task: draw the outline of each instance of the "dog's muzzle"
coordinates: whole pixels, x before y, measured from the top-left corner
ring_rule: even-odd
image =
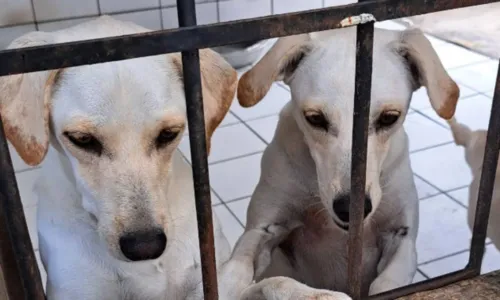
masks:
[[[348,230],[349,218],[350,194],[343,194],[333,200],[333,211],[337,218],[334,217],[334,221],[342,228]],[[372,203],[370,197],[366,196],[365,197],[364,214],[363,218],[365,218],[371,213],[372,209]]]
[[[166,248],[167,238],[163,230],[158,228],[157,229],[138,231],[127,233],[120,237],[119,242],[120,248],[124,256],[132,261],[138,261],[155,259],[161,256]]]

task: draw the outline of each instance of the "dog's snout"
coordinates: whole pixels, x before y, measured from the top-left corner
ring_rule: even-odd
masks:
[[[349,212],[350,200],[350,196],[349,194],[345,194],[339,197],[338,197],[333,200],[333,210],[334,212],[341,221],[347,223],[349,222]],[[367,196],[365,197],[364,214],[364,218],[365,218],[369,215],[372,210],[372,204],[371,199]]]
[[[152,230],[131,232],[124,235],[119,239],[120,248],[125,257],[133,261],[137,261],[155,259],[162,255],[166,247],[167,237],[162,229],[154,229]]]

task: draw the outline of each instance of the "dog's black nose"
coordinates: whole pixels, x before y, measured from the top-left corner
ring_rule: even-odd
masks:
[[[137,261],[155,259],[162,255],[166,247],[167,237],[162,229],[155,229],[151,230],[131,232],[124,235],[120,238],[119,242],[121,250],[125,257],[133,261]]]
[[[350,196],[349,194],[345,194],[338,197],[333,200],[333,210],[334,212],[341,221],[347,223],[349,222],[349,212],[350,200]],[[365,219],[372,210],[372,205],[371,200],[367,195],[365,198],[364,217]]]

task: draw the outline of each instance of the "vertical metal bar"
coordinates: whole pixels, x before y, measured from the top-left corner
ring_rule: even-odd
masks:
[[[37,263],[32,246],[20,196],[10,156],[1,118],[0,116],[0,226],[2,227],[0,231],[0,261],[1,267],[4,272],[5,285],[8,293],[11,300],[24,299],[34,300],[45,299],[43,287]]]
[[[492,196],[500,148],[500,62],[497,76],[496,83],[488,129],[485,151],[483,161],[477,204],[473,229],[473,235],[471,243],[471,249],[469,258],[468,267],[474,269],[479,276],[481,265],[485,249],[485,240],[487,236],[487,230],[491,205]]]
[[[348,253],[348,279],[350,296],[355,300],[361,300],[362,276],[362,258],[363,236],[363,225],[365,193],[367,145],[372,71],[372,54],[374,27],[373,22],[357,25],[356,54],[355,90],[354,105],[352,150],[351,175],[350,207],[349,208],[349,230]]]
[[[218,300],[217,279],[211,203],[211,197],[209,179],[209,172],[207,160],[207,148],[202,95],[202,87],[200,70],[199,51],[196,49],[194,50],[182,52],[183,73],[187,110],[189,133],[191,152],[191,157],[196,205],[202,272],[204,299],[209,300]],[[177,4],[179,24],[181,27],[196,26],[196,11],[194,0],[177,0]]]

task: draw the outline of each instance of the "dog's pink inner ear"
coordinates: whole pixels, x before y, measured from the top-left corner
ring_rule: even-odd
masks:
[[[450,119],[454,115],[460,92],[458,86],[449,75],[442,64],[437,54],[429,41],[420,30],[414,29],[402,31],[402,40],[398,50],[407,62],[411,73],[416,83],[416,87],[425,86],[432,106],[438,115],[445,119]]]

